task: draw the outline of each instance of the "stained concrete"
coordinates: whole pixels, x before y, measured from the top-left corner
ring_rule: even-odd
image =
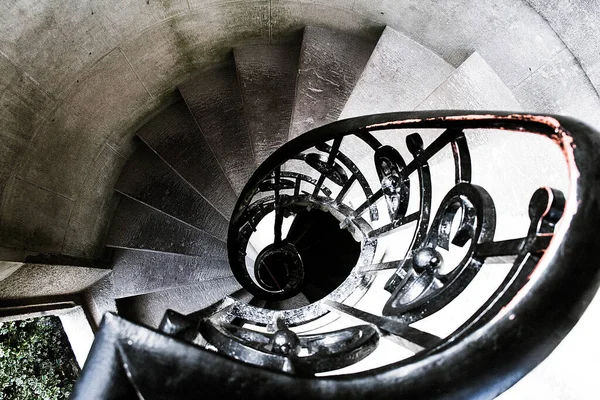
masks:
[[[50,252],[61,252],[64,241],[64,237],[73,208],[74,202],[70,199],[21,179],[15,178],[3,205],[2,212],[2,223],[0,233],[0,239],[5,246],[19,248],[25,246],[29,251]]]
[[[269,39],[269,10],[267,1],[250,2],[243,8],[236,4],[211,5],[178,17],[163,21],[134,36],[121,45],[123,52],[142,81],[152,95],[156,96],[184,81],[192,75],[201,70],[226,60],[231,47],[246,43],[267,43]]]
[[[0,191],[2,191],[7,179],[32,137],[36,128],[41,123],[44,115],[55,105],[55,98],[47,93],[41,86],[26,73],[10,61],[0,52],[0,100],[0,155]]]
[[[125,162],[125,158],[111,147],[105,144],[90,165],[89,170],[85,172],[86,177],[82,192],[74,203],[65,232],[61,254],[80,255],[89,259],[96,259],[100,257],[103,248],[100,244],[104,242],[111,220],[105,215],[112,215],[118,203],[117,195],[106,196],[115,185],[119,173]]]
[[[95,198],[110,197],[108,168],[119,168],[119,157],[110,160],[104,146],[108,144],[118,153],[126,153],[136,124],[143,115],[160,106],[162,99],[175,85],[228,52],[230,47],[248,37],[249,41],[276,41],[299,37],[303,25],[331,27],[364,37],[376,38],[385,23],[436,52],[455,67],[476,49],[510,89],[515,88],[520,102],[534,107],[551,106],[566,113],[587,109],[593,114],[596,99],[582,82],[586,78],[577,67],[578,60],[595,83],[596,6],[594,2],[532,2],[551,23],[552,28],[524,2],[511,0],[501,2],[466,0],[447,2],[409,0],[301,1],[242,2],[190,0],[122,2],[118,1],[90,2],[21,0],[0,4],[0,58],[8,62],[0,63],[0,76],[21,76],[28,79],[10,78],[2,83],[3,110],[14,104],[8,113],[0,111],[0,135],[7,144],[4,169],[0,170],[0,181],[8,182],[3,198],[3,237],[16,247],[28,247],[32,238],[46,238],[31,242],[35,248],[56,249],[69,232],[72,250],[87,255],[97,230],[86,231],[87,223],[65,225],[62,216],[88,213],[110,220],[110,207],[104,208],[104,201]],[[552,68],[562,56],[565,61],[566,71],[578,71],[572,85],[575,91],[559,90],[545,84],[551,76],[556,82],[565,79]],[[93,76],[103,71],[106,60],[115,60],[115,68],[98,81]],[[29,91],[34,102],[21,108],[19,95]],[[123,99],[108,96],[110,106],[103,100],[109,87],[123,95]],[[565,57],[563,39],[578,59]],[[87,182],[99,182],[98,192],[86,188]],[[106,159],[105,167],[96,168],[91,161]],[[546,98],[542,102],[521,95],[527,93]],[[211,32],[201,29],[203,19],[210,23]],[[20,178],[30,178],[32,184],[12,176],[16,170]],[[582,92],[586,103],[572,93]],[[227,17],[227,26],[215,21]],[[20,225],[31,231],[19,234]],[[236,11],[250,6],[254,12]],[[232,35],[212,31],[226,30]],[[109,301],[104,309],[114,308]],[[131,64],[131,73],[124,67]]]

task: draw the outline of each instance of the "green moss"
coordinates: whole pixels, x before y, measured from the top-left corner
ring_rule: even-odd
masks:
[[[66,399],[71,392],[79,370],[69,343],[60,321],[57,317],[43,317],[19,321],[0,323],[0,399]]]

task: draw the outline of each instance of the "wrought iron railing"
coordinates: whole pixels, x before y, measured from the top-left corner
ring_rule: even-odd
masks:
[[[489,112],[430,112],[378,114],[337,122],[304,134],[281,147],[260,166],[243,190],[231,219],[228,241],[231,268],[244,290],[187,317],[169,310],[157,332],[108,315],[73,397],[132,395],[178,398],[206,393],[212,396],[237,394],[249,398],[363,398],[367,396],[421,398],[490,398],[507,389],[543,360],[571,329],[597,290],[600,278],[596,260],[600,247],[600,236],[595,232],[600,219],[600,135],[582,123],[565,117]],[[505,148],[516,155],[546,163],[538,173],[495,163],[492,153],[507,144],[506,137],[519,139],[508,146],[535,145],[531,153]],[[482,271],[490,265],[504,266],[490,272],[497,280],[481,281]],[[335,220],[341,233],[314,229],[322,220],[323,226]],[[542,147],[552,145],[560,159],[549,161]],[[386,341],[398,344],[398,355],[390,357]],[[389,254],[399,246],[406,252],[401,258]],[[497,175],[483,174],[475,159],[488,171],[497,169]],[[534,143],[525,138],[533,134],[543,139]],[[506,219],[497,209],[514,211]],[[523,203],[523,191],[534,187]],[[449,308],[444,319],[432,319]],[[503,177],[512,170],[523,176]],[[474,293],[477,301],[463,299]],[[555,177],[564,174],[566,184]],[[477,283],[485,288],[474,292]]]

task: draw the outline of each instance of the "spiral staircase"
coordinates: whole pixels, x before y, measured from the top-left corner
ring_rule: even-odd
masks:
[[[232,57],[179,85],[181,99],[168,106],[136,132],[139,145],[122,170],[115,187],[120,199],[105,245],[112,250],[111,295],[119,316],[107,315],[73,397],[77,398],[161,395],[180,398],[198,390],[187,378],[201,380],[211,393],[242,393],[259,398],[283,395],[270,389],[271,384],[297,396],[396,396],[398,385],[411,397],[494,397],[509,387],[543,358],[567,331],[569,323],[528,331],[540,342],[538,355],[499,357],[493,368],[460,337],[484,326],[483,332],[496,341],[494,354],[518,351],[506,343],[522,336],[501,335],[484,325],[506,313],[506,296],[516,297],[533,274],[560,223],[574,179],[564,143],[542,137],[544,118],[518,113],[523,107],[482,56],[474,52],[456,69],[435,53],[387,26],[375,43],[331,29],[306,26],[301,44],[241,46],[233,49]],[[463,340],[456,361],[465,370],[457,375],[445,365],[426,386],[408,382],[430,374],[428,365],[413,367],[446,345]],[[199,361],[218,371],[232,370],[228,386],[215,390],[195,367]],[[483,369],[498,375],[467,384],[460,379]],[[359,385],[320,380],[314,376],[358,377]],[[109,344],[122,340],[143,350],[111,352]],[[505,110],[513,113],[441,112],[436,109],[477,110]],[[385,375],[390,368],[409,372],[405,382]],[[200,348],[224,358],[198,353],[198,361],[180,360]],[[146,382],[160,376],[168,379],[162,388]],[[389,114],[361,117],[400,110],[415,110],[415,114]],[[124,366],[130,383],[117,376],[120,363]],[[140,355],[148,342],[155,357]],[[262,381],[265,388],[242,389]],[[514,313],[505,316],[507,323],[516,319]],[[360,117],[331,125],[326,124],[353,117]],[[175,337],[181,342],[160,342]],[[528,129],[540,135],[522,133]]]
[[[411,0],[254,0],[250,1],[202,0],[72,2],[18,0],[0,6],[0,129],[3,156],[0,165],[0,320],[58,312],[70,336],[85,342],[76,356],[84,361],[95,332],[97,338],[73,398],[230,396],[259,397],[324,397],[491,398],[504,391],[500,398],[586,399],[594,391],[592,373],[600,355],[593,333],[598,330],[597,299],[559,347],[594,295],[598,282],[596,265],[596,131],[555,113],[573,117],[600,128],[600,72],[595,43],[600,8],[592,1],[557,2],[510,0],[503,2]]]

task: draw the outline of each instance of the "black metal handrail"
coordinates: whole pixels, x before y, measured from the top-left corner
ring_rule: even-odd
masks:
[[[256,281],[247,267],[245,247],[257,223],[269,213],[275,213],[275,251],[285,245],[280,229],[282,218],[300,208],[320,208],[332,213],[361,240],[361,257],[343,284],[331,294],[298,309],[261,311],[260,307],[230,297],[189,317],[168,312],[159,333],[110,316],[106,320],[73,397],[112,393],[110,378],[120,385],[141,393],[161,393],[170,398],[188,397],[200,390],[213,396],[242,394],[250,398],[365,398],[395,398],[400,394],[410,398],[491,398],[508,388],[544,359],[576,323],[600,284],[600,270],[596,264],[600,238],[595,231],[600,219],[600,164],[595,156],[600,148],[600,134],[582,123],[565,117],[514,113],[432,111],[426,112],[380,114],[341,121],[311,131],[282,146],[261,165],[244,188],[231,219],[228,241],[229,258],[235,276],[255,297],[280,298],[297,294],[293,290],[276,292]],[[471,158],[464,131],[478,129],[496,129],[535,133],[551,139],[563,153],[570,183],[566,193],[544,186],[533,193],[529,205],[530,229],[524,237],[494,241],[495,217],[494,202],[484,188],[471,183]],[[371,350],[360,351],[361,341],[323,353],[308,351],[312,359],[302,358],[300,346],[309,346],[306,337],[289,330],[326,314],[348,315],[367,323],[361,331],[370,349],[377,347],[370,330],[374,327],[380,336],[396,339],[416,352],[412,357],[372,370],[348,375],[316,377],[311,374],[324,368],[317,365],[349,365],[351,357],[364,358]],[[408,325],[442,309],[464,289],[487,259],[514,255],[514,263],[501,284],[475,314],[451,334],[440,338]],[[432,217],[429,160],[448,144],[454,156],[454,185]],[[378,238],[410,222],[417,223],[407,257],[396,262],[373,263]],[[380,316],[359,310],[352,306],[372,283],[373,272],[394,270],[385,287],[391,295]],[[355,162],[340,149],[344,139],[356,137],[373,149],[378,188],[374,191]],[[383,130],[405,130],[412,161],[405,163],[397,150],[380,142],[374,133]],[[440,249],[452,243],[460,247],[470,243],[464,257],[450,273],[440,274]],[[366,201],[352,207],[339,199],[355,181],[360,183]],[[419,210],[409,213],[410,174],[416,173],[420,191]],[[442,129],[443,133],[428,146],[409,130]],[[318,172],[312,182],[302,166],[298,171],[286,170],[288,160],[296,160]],[[270,327],[270,334],[257,334],[237,325],[237,320]],[[384,208],[391,221],[375,229],[371,224]],[[206,339],[220,354],[186,343]],[[278,252],[297,269],[293,248]],[[312,192],[298,190],[302,182],[311,181]],[[148,375],[163,374],[174,380],[147,379]],[[451,229],[457,212],[460,216],[457,229]],[[110,353],[111,363],[100,362]],[[349,337],[343,331],[335,337]],[[127,372],[118,376],[117,369]]]

